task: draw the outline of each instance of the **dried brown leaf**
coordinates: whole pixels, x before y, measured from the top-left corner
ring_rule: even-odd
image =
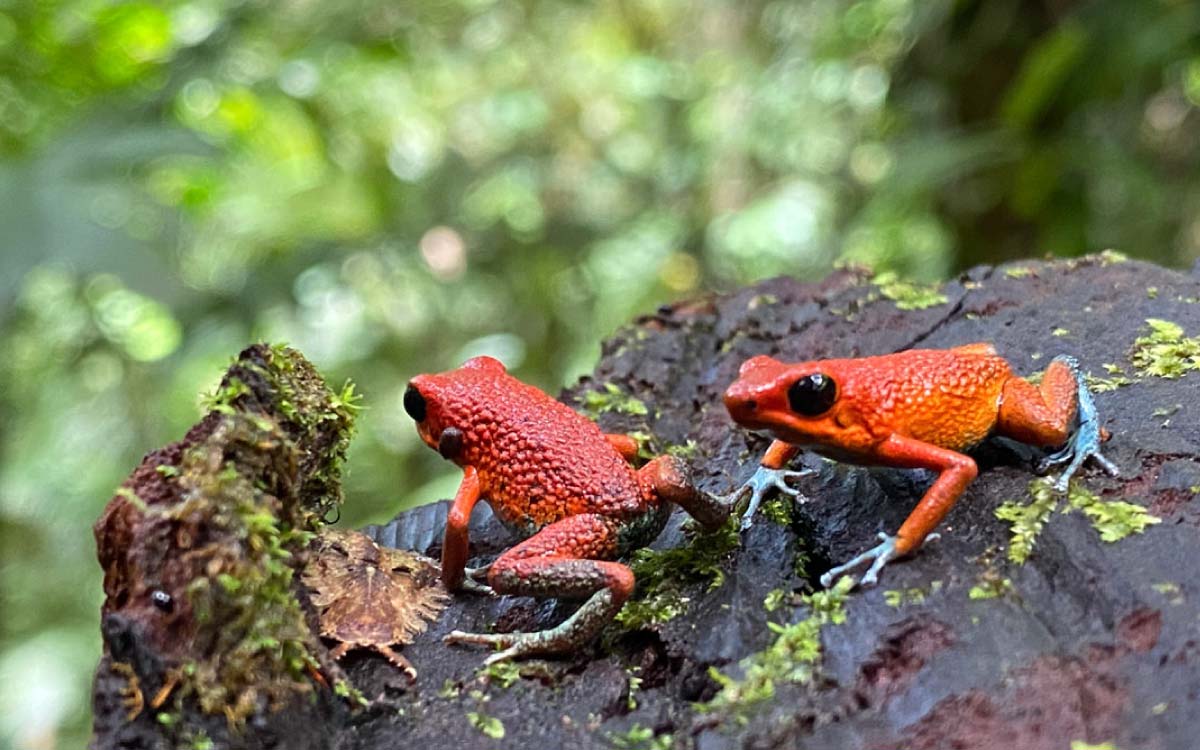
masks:
[[[318,608],[322,636],[342,642],[333,652],[337,659],[353,648],[373,649],[410,674],[416,675],[408,661],[390,649],[391,644],[409,644],[444,608],[449,598],[440,578],[440,571],[436,561],[414,552],[381,547],[361,532],[325,530],[317,539],[315,552],[301,578],[310,591],[313,604]]]

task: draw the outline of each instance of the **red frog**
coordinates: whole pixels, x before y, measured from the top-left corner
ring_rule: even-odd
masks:
[[[718,528],[733,512],[723,501],[693,487],[685,461],[664,455],[635,470],[631,463],[638,454],[638,443],[629,436],[603,434],[596,424],[540,390],[510,376],[501,362],[489,357],[475,357],[454,371],[413,377],[404,396],[404,408],[416,422],[421,440],[463,469],[463,479],[449,512],[442,554],[442,578],[450,591],[461,588],[523,596],[581,598],[587,601],[563,623],[549,630],[529,633],[481,634],[453,631],[444,641],[502,647],[486,663],[527,655],[569,652],[588,642],[620,609],[636,586],[632,569],[615,560],[655,540],[676,503],[707,528]],[[488,502],[500,522],[524,540],[483,569],[467,570],[469,517],[480,499]],[[475,580],[486,576],[487,587]]]
[[[742,520],[745,527],[765,494],[774,488],[794,496],[800,494],[788,483],[808,472],[788,472],[783,468],[804,447],[829,457],[858,464],[930,469],[939,475],[894,537],[880,533],[881,544],[822,575],[821,583],[827,587],[839,577],[871,562],[861,584],[874,585],[882,568],[893,558],[916,551],[977,475],[976,463],[964,452],[993,434],[1041,447],[1066,446],[1043,461],[1043,468],[1071,462],[1055,485],[1060,492],[1088,456],[1114,477],[1118,469],[1100,454],[1101,430],[1093,400],[1075,359],[1062,355],[1051,362],[1038,386],[1016,375],[990,344],[978,343],[946,350],[913,350],[881,356],[785,364],[764,355],[751,358],[741,366],[738,379],[725,391],[724,402],[732,418],[745,428],[768,430],[775,437],[754,476],[730,497],[731,503],[749,490],[752,498]],[[1078,425],[1072,434],[1070,427],[1078,416]]]

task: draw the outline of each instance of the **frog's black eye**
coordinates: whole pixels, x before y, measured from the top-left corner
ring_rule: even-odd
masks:
[[[811,417],[819,416],[831,408],[837,397],[837,388],[833,379],[821,373],[814,373],[799,379],[788,388],[788,400],[791,410],[801,415]]]
[[[424,421],[426,414],[426,403],[424,398],[417,389],[413,385],[409,384],[405,392],[403,399],[403,405],[406,412],[418,423]]]

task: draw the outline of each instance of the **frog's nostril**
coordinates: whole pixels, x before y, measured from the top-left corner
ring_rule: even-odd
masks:
[[[755,400],[752,399],[745,402],[745,408],[749,411],[753,411],[757,408],[757,404]]]

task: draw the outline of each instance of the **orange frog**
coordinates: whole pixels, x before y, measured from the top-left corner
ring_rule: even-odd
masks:
[[[775,438],[754,476],[730,496],[731,503],[749,491],[752,499],[742,519],[745,527],[765,494],[775,488],[793,496],[800,495],[789,483],[808,472],[784,471],[784,467],[803,447],[849,463],[934,470],[939,475],[894,537],[880,533],[881,544],[822,575],[822,586],[870,562],[861,584],[876,584],[881,569],[893,558],[916,551],[977,475],[976,463],[963,452],[994,434],[1041,447],[1066,446],[1043,461],[1043,468],[1070,462],[1055,487],[1065,491],[1070,476],[1091,456],[1108,474],[1117,475],[1117,468],[1100,454],[1101,431],[1093,400],[1074,358],[1061,356],[1050,363],[1039,386],[1017,376],[990,344],[979,343],[946,350],[912,350],[882,356],[785,364],[764,355],[751,358],[742,365],[738,379],[725,391],[724,402],[734,420],[747,428],[768,430]],[[1077,416],[1079,421],[1073,434],[1070,429]]]
[[[447,587],[525,596],[581,598],[587,601],[563,623],[549,630],[529,633],[481,634],[454,631],[446,636],[445,642],[490,645],[504,649],[486,659],[488,663],[520,656],[568,652],[586,643],[618,612],[635,587],[634,573],[617,559],[653,541],[665,526],[673,503],[680,506],[707,528],[718,528],[733,512],[722,500],[693,487],[685,461],[663,455],[634,470],[638,444],[629,436],[603,434],[596,424],[540,390],[509,376],[499,360],[478,356],[454,371],[413,377],[404,396],[404,409],[416,421],[421,440],[464,469],[464,476],[449,513],[442,552],[442,577]],[[524,539],[485,568],[467,570],[469,516],[480,499],[487,501],[501,523]]]

